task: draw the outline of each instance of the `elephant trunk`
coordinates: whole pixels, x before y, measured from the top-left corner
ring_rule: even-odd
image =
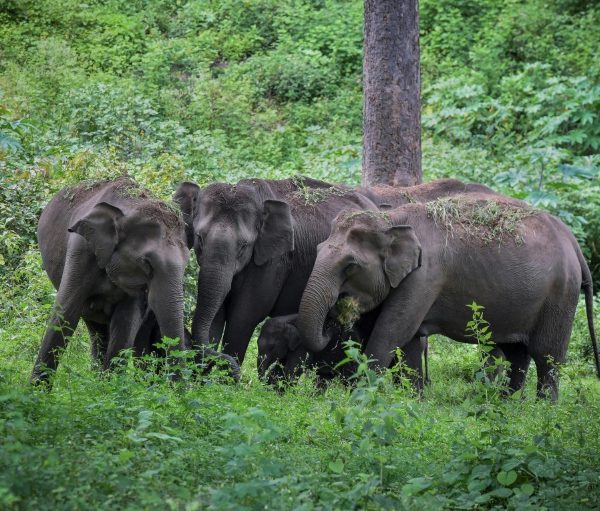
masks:
[[[185,349],[184,314],[183,277],[184,269],[183,265],[167,265],[167,267],[157,270],[149,289],[148,299],[150,307],[156,316],[159,326],[162,335],[174,339],[179,339],[179,349]]]
[[[208,346],[202,346],[198,355],[195,360],[197,364],[206,364],[206,372],[208,372],[213,365],[215,361],[222,361],[228,368],[229,376],[239,383],[241,376],[241,368],[237,361],[231,356],[213,349]]]
[[[221,239],[215,247],[209,245],[211,252],[202,254],[199,259],[200,271],[198,279],[197,300],[192,327],[192,335],[195,346],[206,345],[213,341],[217,342],[221,339],[210,339],[210,331],[212,323],[224,302],[231,288],[233,278],[235,274],[235,258],[230,255],[231,251]]]
[[[162,336],[179,339],[178,349],[183,350],[188,349],[185,339],[184,318],[184,304],[183,285],[184,267],[175,267],[171,266],[165,271],[157,272],[149,291],[149,304],[157,319]],[[229,375],[238,382],[240,378],[240,366],[232,357],[218,352],[204,345],[196,359],[197,363],[204,362],[206,357],[224,361],[228,367]]]
[[[259,351],[257,359],[257,372],[260,379],[264,380],[267,374],[267,371],[270,369],[272,365],[278,362],[277,358],[271,353],[267,350],[261,347],[261,338],[259,337],[258,343],[259,347]]]
[[[318,352],[323,350],[331,340],[331,334],[324,332],[325,321],[330,310],[335,304],[338,298],[340,285],[331,265],[320,264],[318,259],[302,296],[300,305],[297,326],[301,336],[304,347],[313,352]]]

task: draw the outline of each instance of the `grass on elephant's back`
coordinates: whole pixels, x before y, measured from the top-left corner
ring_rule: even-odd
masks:
[[[479,239],[486,243],[496,242],[500,244],[511,240],[520,245],[523,241],[520,229],[522,220],[540,213],[540,211],[526,204],[518,205],[498,200],[474,199],[468,196],[457,196],[441,198],[430,202],[425,205],[428,217],[433,219],[435,223],[453,235],[465,233],[470,238]]]

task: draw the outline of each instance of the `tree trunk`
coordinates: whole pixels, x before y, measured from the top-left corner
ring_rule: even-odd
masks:
[[[364,29],[363,84],[364,89],[363,138],[363,185],[368,186],[383,184],[409,186],[422,182],[421,159],[419,37],[418,0],[365,0]]]

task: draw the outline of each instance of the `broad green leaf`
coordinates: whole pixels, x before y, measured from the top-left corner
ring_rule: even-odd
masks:
[[[517,479],[517,472],[513,470],[511,470],[507,472],[501,471],[497,474],[497,478],[498,482],[504,486],[511,486]]]

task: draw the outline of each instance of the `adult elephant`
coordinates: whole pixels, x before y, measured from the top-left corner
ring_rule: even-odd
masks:
[[[565,225],[557,218],[498,197],[463,195],[438,200],[425,204],[409,204],[384,213],[368,212],[343,213],[334,221],[330,237],[319,245],[317,258],[301,302],[297,324],[305,347],[314,352],[322,349],[331,341],[323,328],[327,315],[339,297],[352,296],[358,301],[358,309],[363,313],[380,306],[381,310],[365,348],[366,355],[379,367],[388,367],[394,348],[403,346],[417,335],[442,334],[461,342],[474,342],[464,331],[471,314],[466,305],[474,301],[484,306],[496,342],[510,363],[509,387],[512,392],[522,387],[530,359],[535,360],[538,376],[538,395],[558,399],[558,364],[564,363],[580,289],[584,289],[589,328],[599,377],[600,367],[592,317],[592,282],[589,269],[574,237]]]
[[[57,292],[54,308],[32,374],[32,381],[46,380],[57,367],[59,354],[82,318],[89,331],[93,348],[104,369],[109,368],[112,360],[121,349],[132,347],[150,307],[163,335],[179,340],[179,349],[185,349],[183,306],[183,276],[189,253],[185,243],[184,224],[178,213],[164,203],[155,199],[130,178],[125,177],[112,181],[80,185],[59,192],[42,211],[38,226],[38,239],[44,267]],[[234,373],[238,365],[231,361]]]
[[[200,268],[198,280],[198,294],[192,329],[194,344],[200,346],[223,339],[223,351],[242,362],[254,329],[265,317],[283,315],[297,312],[301,296],[316,256],[316,245],[329,236],[331,220],[343,209],[377,209],[371,200],[351,188],[302,177],[281,180],[247,179],[236,184],[214,183],[203,189],[192,183],[181,183],[174,197],[191,223],[188,228]]]

